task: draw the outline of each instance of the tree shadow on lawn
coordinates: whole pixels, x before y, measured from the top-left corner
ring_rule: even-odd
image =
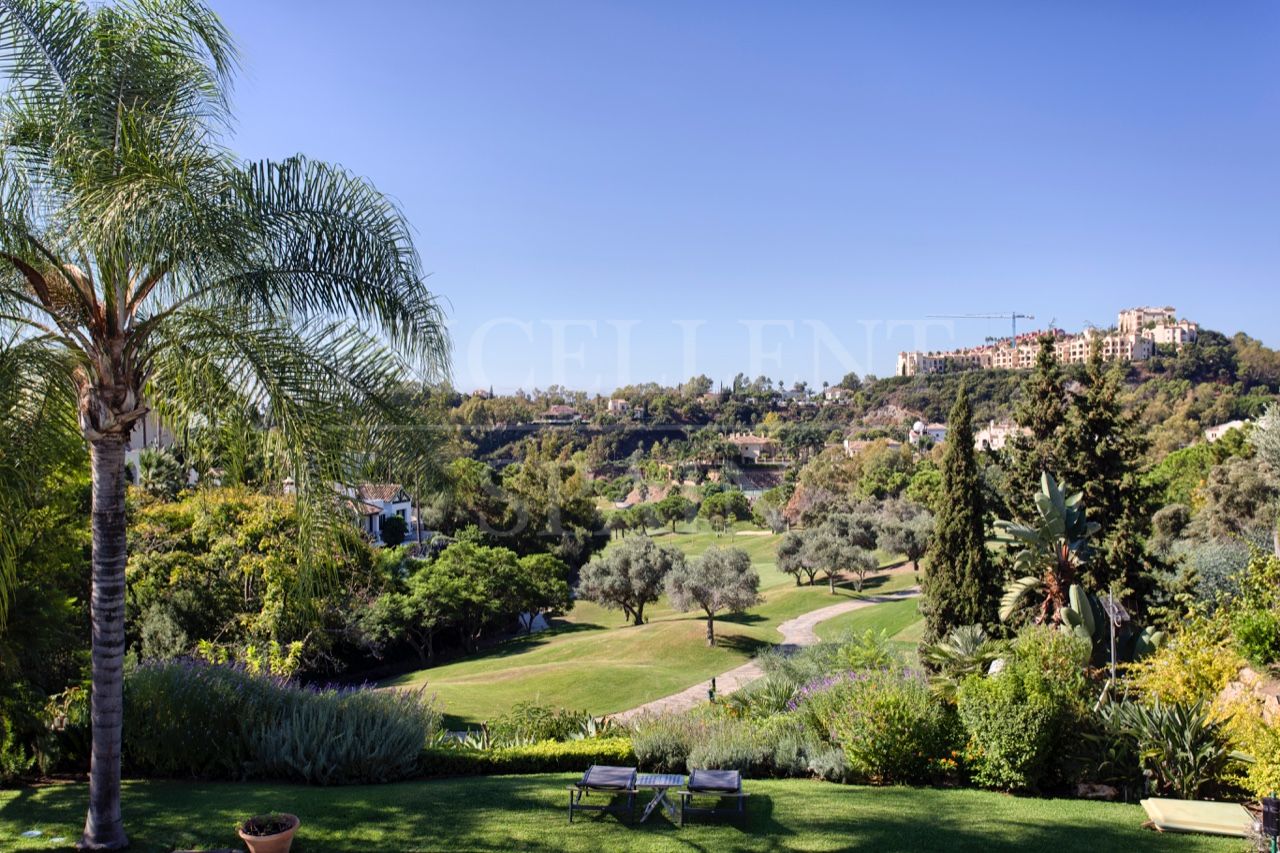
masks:
[[[1138,830],[1140,811],[1106,814],[1109,804],[1081,804],[1075,801],[1030,801],[965,791],[837,786],[819,782],[762,783],[748,778],[745,822],[691,814],[683,829],[658,811],[645,823],[626,823],[611,815],[588,813],[567,824],[567,788],[575,774],[548,774],[526,777],[473,777],[378,785],[322,788],[287,784],[153,782],[126,784],[123,806],[134,850],[148,851],[235,846],[233,823],[248,814],[280,809],[296,812],[303,821],[295,848],[300,853],[345,853],[352,850],[407,851],[511,850],[685,850],[690,851],[826,849],[865,851],[945,850],[972,853],[1054,849],[1055,853],[1078,853],[1122,849],[1129,853],[1237,850],[1237,840],[1163,835]],[[0,825],[7,836],[33,827],[45,834],[16,850],[70,850],[83,819],[86,787],[68,784],[1,792]],[[57,834],[68,838],[67,846],[50,846],[49,839]],[[643,792],[636,802],[637,819],[649,797]]]

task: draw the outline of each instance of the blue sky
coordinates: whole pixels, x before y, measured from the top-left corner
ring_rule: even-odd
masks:
[[[558,0],[339,3],[332,0],[212,0],[243,48],[235,148],[247,158],[279,157],[300,151],[364,174],[399,201],[415,228],[432,287],[447,299],[455,346],[453,380],[461,389],[569,386],[605,391],[630,381],[678,381],[694,371],[725,381],[739,370],[787,380],[837,381],[846,370],[891,374],[897,350],[977,343],[1008,328],[1004,321],[931,321],[927,314],[1021,311],[1069,329],[1113,323],[1122,306],[1167,303],[1203,325],[1280,342],[1280,3],[1236,2],[562,2]]]

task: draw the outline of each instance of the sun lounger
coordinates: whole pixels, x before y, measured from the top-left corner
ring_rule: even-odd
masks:
[[[574,811],[593,811],[610,812],[633,819],[634,815],[637,769],[633,768],[592,765],[584,774],[580,781],[569,787],[569,822],[573,823]],[[585,805],[580,801],[591,793],[602,794],[606,799],[606,805]],[[625,799],[615,806],[614,801],[620,797]]]
[[[677,792],[680,799],[680,824],[683,825],[685,814],[731,815],[737,819],[745,818],[745,802],[747,795],[742,789],[742,780],[740,772],[735,770],[693,770],[685,789]],[[692,807],[693,797],[705,798],[714,798],[718,801],[714,807]],[[726,800],[733,800],[729,806],[724,805]]]

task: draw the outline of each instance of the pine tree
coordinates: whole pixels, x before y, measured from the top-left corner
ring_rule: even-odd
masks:
[[[1060,480],[1062,475],[1061,442],[1067,411],[1062,373],[1056,356],[1053,336],[1045,335],[1039,339],[1040,346],[1034,369],[1023,384],[1023,398],[1015,409],[1015,422],[1029,432],[1013,437],[1010,442],[1011,451],[1009,478],[1012,494],[1009,503],[1021,520],[1030,520],[1024,514],[1034,512],[1034,496],[1039,491],[1042,473],[1046,471]]]
[[[962,385],[950,414],[942,468],[942,495],[927,567],[922,580],[923,601],[921,607],[926,623],[925,642],[933,642],[944,637],[954,628],[974,624],[990,624],[996,621],[999,586],[986,546],[982,489],[974,447],[971,410],[966,391]]]
[[[1145,550],[1145,539],[1150,534],[1151,493],[1141,480],[1140,461],[1148,445],[1138,429],[1135,416],[1125,411],[1120,399],[1121,381],[1119,370],[1106,367],[1096,341],[1086,366],[1081,392],[1073,398],[1062,434],[1062,476],[1072,489],[1082,491],[1090,520],[1101,524],[1101,538],[1086,564],[1083,580],[1088,587],[1100,593],[1117,587],[1131,603],[1140,603],[1150,589],[1149,558]]]

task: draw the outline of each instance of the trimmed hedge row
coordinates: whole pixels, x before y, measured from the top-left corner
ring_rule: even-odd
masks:
[[[591,764],[631,766],[636,762],[629,737],[609,737],[560,742],[545,741],[530,745],[479,750],[464,748],[429,748],[421,755],[421,771],[428,776],[453,776],[542,773],[547,772],[582,772]]]

